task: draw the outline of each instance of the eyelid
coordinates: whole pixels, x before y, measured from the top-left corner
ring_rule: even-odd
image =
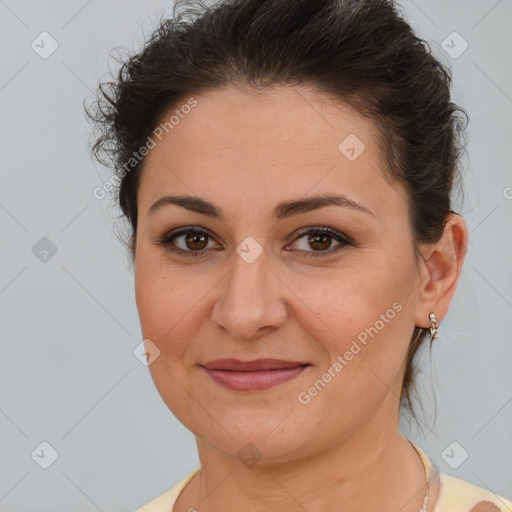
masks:
[[[349,236],[333,228],[326,226],[315,225],[313,226],[309,226],[302,228],[296,233],[294,235],[295,238],[292,240],[294,241],[303,236],[310,233],[321,233],[329,235],[336,239],[339,238],[343,242],[347,244],[356,245]]]
[[[172,246],[174,247],[168,250],[174,253],[194,256],[198,256],[212,249],[204,249],[196,251],[186,250],[180,248],[173,245],[171,241],[173,239],[191,233],[205,235],[215,241],[215,237],[206,229],[195,225],[191,225],[175,229],[165,233],[165,234],[157,239],[154,243],[165,248]]]
[[[306,251],[299,249],[295,251],[304,253],[304,258],[326,258],[337,254],[345,250],[351,246],[355,248],[356,244],[352,242],[351,238],[335,229],[325,226],[309,226],[301,230],[296,234],[294,240],[290,243],[293,243],[309,234],[318,234],[318,233],[327,235],[339,243],[326,251]]]
[[[335,229],[327,226],[320,226],[316,225],[303,227],[297,232],[292,235],[294,237],[292,241],[285,246],[287,247],[306,235],[311,234],[326,234],[339,243],[333,248],[323,251],[307,251],[299,249],[295,251],[304,253],[304,257],[319,257],[332,255],[344,249],[348,246],[357,246],[350,237]],[[199,257],[212,250],[218,250],[218,248],[203,249],[195,251],[182,249],[173,245],[171,240],[177,237],[192,233],[204,235],[215,241],[215,237],[205,228],[193,225],[179,228],[166,233],[153,243],[163,246],[173,253],[194,257]],[[170,250],[168,246],[174,246]]]

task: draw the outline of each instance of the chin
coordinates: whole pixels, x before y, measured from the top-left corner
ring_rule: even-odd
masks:
[[[313,429],[304,429],[305,420],[300,422],[293,411],[289,416],[284,412],[263,415],[261,409],[249,411],[245,416],[239,409],[233,417],[228,414],[223,416],[221,425],[210,418],[207,422],[200,425],[194,421],[183,424],[196,435],[199,451],[203,442],[211,448],[243,463],[248,467],[256,465],[284,463],[305,456],[310,449],[314,447],[315,437]]]

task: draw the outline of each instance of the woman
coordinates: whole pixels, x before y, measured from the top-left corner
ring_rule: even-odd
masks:
[[[149,367],[158,391],[173,414],[195,434],[201,466],[168,491],[141,508],[140,512],[308,510],[403,512],[510,512],[512,501],[438,471],[421,449],[401,434],[398,425],[401,406],[413,415],[414,356],[427,334],[433,342],[456,289],[469,240],[464,220],[451,209],[450,199],[463,139],[462,110],[450,101],[450,75],[408,25],[391,1],[379,0],[244,0],[218,3],[163,22],[143,50],[126,61],[116,81],[101,89],[99,108],[92,116],[102,130],[95,147],[96,155],[111,156],[119,181],[119,203],[133,230],[129,246],[135,267],[136,298]]]

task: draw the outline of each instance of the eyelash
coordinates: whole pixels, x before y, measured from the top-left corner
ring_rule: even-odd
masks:
[[[294,241],[300,239],[306,235],[317,234],[324,234],[328,235],[341,244],[332,249],[324,251],[305,251],[304,257],[309,258],[326,257],[344,250],[349,246],[355,246],[355,244],[347,237],[330,228],[318,227],[314,227],[301,232]],[[164,246],[172,252],[181,254],[187,257],[201,257],[210,249],[206,249],[195,251],[188,251],[178,248],[171,248],[173,238],[191,233],[196,234],[205,235],[212,238],[206,231],[192,227],[188,227],[167,234],[157,240],[156,245]]]

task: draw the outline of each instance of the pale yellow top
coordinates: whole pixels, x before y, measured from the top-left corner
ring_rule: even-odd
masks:
[[[460,479],[440,473],[440,486],[438,499],[434,512],[512,512],[512,501]],[[199,466],[174,486],[174,487],[140,508],[135,512],[171,512],[179,494],[200,468]],[[432,465],[427,454],[416,445],[412,443],[419,454],[427,471],[432,475],[431,469]]]

